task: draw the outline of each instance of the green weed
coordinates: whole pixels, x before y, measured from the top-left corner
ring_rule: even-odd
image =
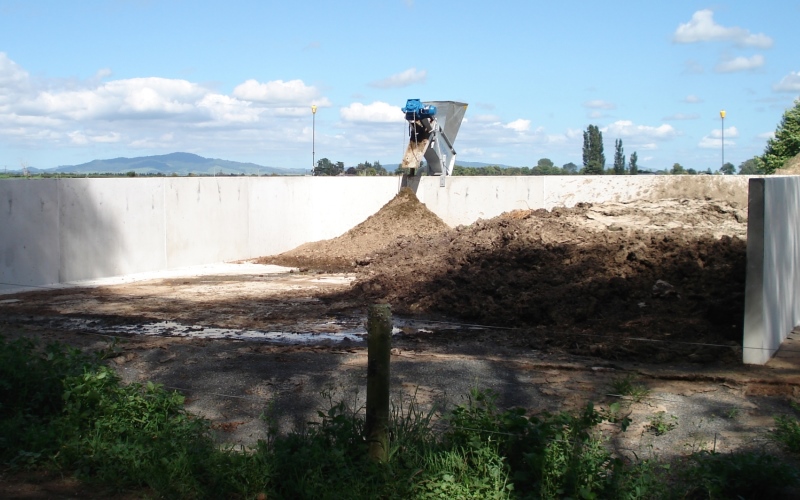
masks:
[[[773,435],[773,439],[785,446],[790,451],[794,453],[800,452],[800,422],[797,418],[793,418],[788,416],[775,416],[776,428]],[[800,407],[797,403],[791,402],[792,409],[800,412]]]
[[[651,391],[642,384],[635,382],[635,377],[630,374],[624,377],[612,380],[611,385],[611,389],[614,395],[623,396],[628,396],[633,401],[638,403],[645,399]]]
[[[678,418],[674,415],[666,415],[665,411],[660,411],[651,417],[647,426],[647,429],[652,432],[657,436],[663,435],[677,427]]]
[[[674,483],[665,481],[666,466],[654,461],[627,462],[612,454],[599,423],[612,423],[624,430],[630,422],[616,403],[605,410],[588,403],[582,412],[532,415],[520,408],[501,410],[497,405],[497,395],[489,391],[472,390],[464,403],[440,415],[433,409],[423,411],[413,396],[393,405],[389,426],[391,447],[388,463],[375,463],[367,458],[363,413],[358,401],[337,401],[332,393],[325,393],[329,406],[317,413],[317,420],[286,435],[278,435],[274,410],[268,406],[263,416],[268,428],[268,438],[249,450],[218,447],[214,442],[209,422],[185,411],[183,396],[153,383],[123,385],[114,371],[102,364],[102,356],[90,356],[62,346],[40,346],[28,341],[7,342],[0,336],[0,456],[5,467],[58,466],[63,473],[74,473],[82,480],[110,490],[144,491],[148,496],[174,498],[252,498],[263,493],[268,498],[363,499],[380,498],[587,498],[724,498],[760,494],[769,496],[780,485],[797,484],[797,471],[770,456],[750,454],[722,455],[709,452],[692,454]],[[796,420],[787,419],[776,435],[800,436]],[[675,423],[663,413],[652,420],[657,428]]]
[[[690,455],[687,466],[682,472],[681,477],[685,490],[680,498],[704,499],[751,498],[781,498],[781,491],[798,483],[798,474],[796,469],[774,456],[759,453],[747,452],[723,454],[704,451]]]

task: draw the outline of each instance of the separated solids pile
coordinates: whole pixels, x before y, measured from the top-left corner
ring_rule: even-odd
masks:
[[[320,269],[355,269],[359,276],[350,294],[369,302],[390,302],[398,314],[435,315],[476,323],[536,330],[536,335],[520,335],[521,345],[544,349],[540,343],[559,344],[576,353],[602,356],[653,355],[652,361],[667,361],[677,357],[698,361],[740,356],[734,347],[741,343],[746,255],[746,214],[740,207],[725,202],[698,200],[671,200],[601,205],[581,204],[573,208],[511,212],[489,220],[480,220],[469,226],[449,229],[407,190],[371,218],[337,239],[305,245],[273,261]],[[700,355],[689,343],[708,342],[732,346],[725,352],[704,350]],[[686,342],[666,349],[662,345],[625,342],[627,337]]]
[[[352,271],[356,266],[368,263],[371,255],[394,244],[395,240],[406,236],[435,234],[448,231],[449,227],[437,216],[426,208],[409,188],[403,188],[396,196],[373,215],[341,236],[328,240],[308,243],[277,256],[260,259],[259,262],[331,272],[343,272]]]

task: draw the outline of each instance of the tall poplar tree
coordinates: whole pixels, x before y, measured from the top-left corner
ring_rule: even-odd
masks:
[[[615,175],[622,175],[626,173],[626,160],[624,155],[624,151],[621,138],[620,139],[615,140],[615,148],[614,165],[613,169]]]
[[[583,174],[596,175],[603,174],[605,169],[605,158],[603,148],[603,144],[602,133],[596,125],[589,125],[583,135],[584,140],[583,147]]]
[[[638,175],[638,157],[637,152],[633,152],[630,157],[629,170],[630,175]]]

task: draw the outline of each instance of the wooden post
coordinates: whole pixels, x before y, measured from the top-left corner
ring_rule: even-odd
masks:
[[[370,459],[380,462],[388,462],[389,446],[388,428],[389,418],[390,358],[392,325],[390,304],[378,304],[369,306],[368,319],[368,363],[366,413],[365,431],[369,446],[368,452]]]

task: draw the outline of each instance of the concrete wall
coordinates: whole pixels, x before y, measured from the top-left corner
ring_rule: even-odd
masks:
[[[18,291],[22,288],[251,258],[280,253],[305,243],[339,236],[378,210],[399,191],[401,179],[394,177],[351,178],[275,177],[264,178],[208,177],[204,178],[179,178],[0,180],[0,292]],[[800,246],[800,177],[749,178],[741,176],[547,176],[539,177],[450,177],[442,188],[438,177],[413,178],[409,184],[421,201],[451,226],[487,219],[514,209],[548,209],[580,203],[625,202],[637,199],[692,198],[725,199],[749,207],[744,355],[745,363],[765,363],[792,329],[800,323]]]
[[[397,193],[402,179],[395,177],[258,177],[188,177],[180,178],[0,180],[0,290],[123,275],[250,258],[280,253],[310,241],[332,238],[343,233],[377,211]],[[584,202],[625,201],[644,198],[695,197],[724,198],[746,205],[746,178],[735,176],[659,176],[617,177],[555,176],[551,177],[450,177],[442,189],[439,177],[415,178],[409,184],[423,202],[449,225],[469,224],[480,218],[490,218],[513,209],[547,209]]]
[[[749,190],[747,264],[743,350],[744,363],[765,364],[796,325],[800,324],[800,226],[800,176],[788,177],[750,178]]]
[[[627,202],[639,199],[691,198],[696,199],[723,199],[738,203],[743,209],[747,204],[747,176],[657,176],[643,175],[638,176],[557,176],[493,177],[451,177],[446,179],[446,187],[439,187],[439,177],[425,177],[413,179],[409,185],[430,210],[437,214],[449,225],[470,224],[479,218],[488,219],[515,209],[551,209],[557,206],[571,207],[581,202],[601,203],[610,201]]]
[[[280,253],[306,242],[331,238],[343,233],[380,209],[399,190],[400,178],[209,177],[195,178],[180,178],[0,180],[0,292],[45,285],[251,258]]]

